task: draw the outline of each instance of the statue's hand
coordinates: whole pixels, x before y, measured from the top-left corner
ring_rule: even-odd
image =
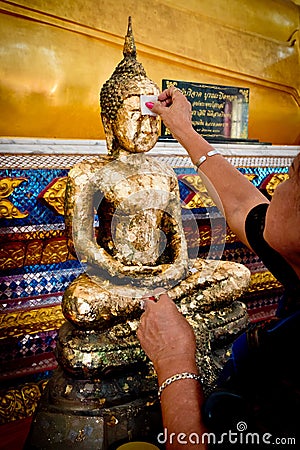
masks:
[[[169,266],[169,265],[147,266],[129,266],[125,265],[121,267],[120,271],[122,275],[129,277],[131,276],[135,278],[144,277],[146,276],[151,277],[162,274]]]

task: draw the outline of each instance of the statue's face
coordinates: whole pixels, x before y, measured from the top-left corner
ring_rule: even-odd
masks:
[[[143,115],[141,114],[140,101],[140,95],[135,94],[126,98],[119,110],[113,127],[113,133],[119,144],[124,149],[133,153],[146,152],[153,148],[158,139],[159,127],[159,116]],[[158,95],[157,89],[154,93],[152,88],[151,92],[141,92],[145,95]]]

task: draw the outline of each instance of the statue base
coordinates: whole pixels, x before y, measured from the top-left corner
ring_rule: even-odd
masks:
[[[157,436],[162,430],[162,425],[160,405],[157,399],[156,380],[148,377],[148,391],[143,393],[143,388],[136,371],[134,378],[129,374],[100,381],[75,380],[67,378],[59,368],[48,384],[39,404],[24,450],[57,450],[61,449],[84,450],[116,450],[120,444],[131,441],[140,441],[151,442],[157,445]],[[115,387],[114,396],[111,389],[109,399],[102,396],[107,393],[108,386]],[[126,393],[124,389],[124,383],[125,377],[130,384],[125,383]],[[148,392],[153,386],[155,389],[152,394]],[[137,391],[134,397],[134,386]]]

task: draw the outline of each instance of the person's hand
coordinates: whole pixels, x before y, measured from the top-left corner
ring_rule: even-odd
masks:
[[[154,103],[147,103],[146,106],[154,112],[160,115],[165,125],[171,132],[174,137],[175,138],[180,141],[180,137],[192,129],[192,108],[190,103],[178,88],[172,86],[164,91],[158,96],[158,101]]]
[[[166,293],[162,293],[157,302],[147,299],[144,300],[145,304],[145,311],[142,315],[140,325],[137,332],[141,345],[147,355],[153,363],[157,373],[161,373],[163,368],[165,373],[166,366],[172,367],[171,371],[175,370],[178,372],[194,370],[195,360],[196,345],[194,332],[188,322],[178,310],[175,304]]]

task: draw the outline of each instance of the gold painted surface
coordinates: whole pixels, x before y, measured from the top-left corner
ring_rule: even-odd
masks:
[[[54,239],[48,242],[47,243],[43,250],[42,258],[41,260],[41,264],[52,264],[57,263],[64,262],[67,260],[69,252],[67,247],[67,243],[65,238],[57,238],[59,239]]]
[[[58,329],[65,320],[62,314],[60,305],[47,308],[34,309],[27,311],[18,311],[0,314],[0,340],[9,337],[15,337],[37,332]]]
[[[188,174],[181,177],[181,181],[189,187],[194,194],[191,200],[184,204],[183,203],[183,208],[189,209],[205,207],[210,207],[215,206],[214,202],[213,202],[208,193],[206,188],[199,175],[195,175]],[[253,174],[243,174],[250,182],[257,178],[257,175]]]
[[[140,0],[138,9],[134,1],[86,0],[41,2],[34,0],[19,0],[15,3],[0,0],[1,12],[0,43],[3,50],[0,76],[1,110],[5,112],[1,122],[0,134],[7,136],[29,136],[104,139],[104,132],[99,121],[99,110],[95,106],[99,88],[107,78],[110,68],[116,63],[123,42],[124,18],[133,12],[138,46],[142,61],[149,68],[149,74],[160,86],[162,77],[188,81],[250,87],[249,137],[276,144],[299,144],[299,50],[299,7],[291,2],[272,0],[224,0],[214,1],[155,0],[150,9],[147,0]]]
[[[0,266],[1,270],[17,268],[23,267],[24,263],[25,253],[26,247],[25,243],[21,242],[10,242],[7,244],[0,244]]]
[[[282,287],[282,284],[268,271],[264,271],[266,272],[252,273],[251,276],[249,288],[249,292],[254,292],[274,289]]]
[[[289,178],[289,175],[286,173],[279,173],[277,174],[273,174],[273,175],[269,181],[267,183],[265,188],[267,192],[270,196],[273,196],[275,190],[279,184],[283,182]]]
[[[24,266],[29,265],[39,264],[41,263],[41,259],[43,252],[43,241],[30,241],[27,245],[25,258],[24,262]]]
[[[17,207],[12,204],[12,202],[7,199],[20,184],[28,180],[22,177],[14,178],[6,177],[8,178],[0,178],[0,218],[11,219],[26,218],[28,215],[27,211],[23,213],[19,211]]]
[[[55,179],[45,188],[43,192],[39,194],[38,198],[43,199],[45,203],[57,213],[63,215],[64,215],[64,201],[66,185],[67,181],[67,177],[61,177]]]
[[[32,416],[37,406],[37,405],[47,381],[43,381],[36,383],[29,383],[5,390],[0,391],[0,424],[6,423]]]

